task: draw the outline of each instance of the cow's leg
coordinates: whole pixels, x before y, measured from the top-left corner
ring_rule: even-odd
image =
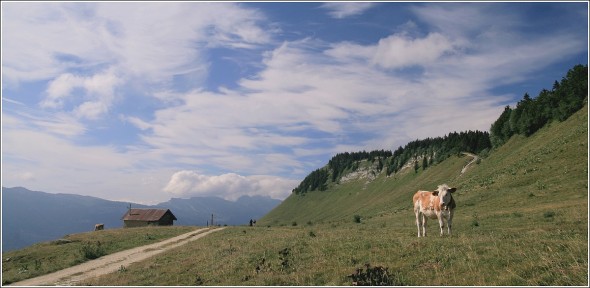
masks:
[[[421,225],[422,225],[420,218],[420,214],[419,210],[415,210],[416,219],[416,223],[418,232],[418,237],[422,236],[420,234]]]
[[[423,214],[422,217],[422,219],[423,237],[426,237],[426,233],[427,219],[426,215]]]
[[[440,236],[443,236],[444,221],[444,217],[443,215],[439,215],[438,220],[440,228]]]

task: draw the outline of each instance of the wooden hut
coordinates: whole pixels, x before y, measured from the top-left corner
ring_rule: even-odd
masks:
[[[128,210],[125,214],[122,219],[124,223],[124,228],[133,227],[156,226],[169,226],[173,225],[173,221],[177,219],[172,213],[169,209],[142,209],[134,208]]]

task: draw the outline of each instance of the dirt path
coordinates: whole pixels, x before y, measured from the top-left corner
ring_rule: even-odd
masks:
[[[31,286],[50,285],[65,286],[74,285],[86,279],[114,272],[119,270],[121,266],[126,267],[132,263],[141,261],[161,253],[205,236],[211,233],[224,229],[225,227],[213,229],[204,228],[189,232],[160,242],[131,249],[104,256],[97,259],[93,260],[49,274],[13,283],[8,286]]]
[[[476,155],[471,153],[465,152],[463,152],[461,153],[467,156],[473,157],[473,159],[467,164],[463,167],[461,171],[461,175],[466,172],[467,168],[473,163],[479,159],[480,158]]]

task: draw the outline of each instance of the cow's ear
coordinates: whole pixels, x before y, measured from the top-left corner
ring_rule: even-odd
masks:
[[[439,192],[438,190],[435,190],[431,192],[434,194],[432,195],[436,196],[440,193]]]
[[[457,189],[458,188],[453,188],[455,187],[448,189],[447,191],[451,193],[455,192]]]

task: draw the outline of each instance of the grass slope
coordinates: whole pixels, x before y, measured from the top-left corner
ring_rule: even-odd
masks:
[[[562,123],[555,122],[545,127],[530,137],[516,136],[493,152],[478,164],[472,164],[466,173],[461,175],[460,171],[472,158],[467,156],[453,157],[416,174],[411,167],[392,177],[385,177],[383,173],[369,184],[365,178],[341,185],[333,185],[326,191],[316,191],[301,195],[292,195],[276,208],[258,221],[263,225],[290,225],[294,223],[348,221],[355,215],[367,217],[383,216],[394,213],[411,211],[411,197],[419,189],[434,189],[439,184],[446,183],[459,189],[455,196],[463,211],[472,213],[478,210],[511,211],[516,209],[535,210],[544,204],[569,206],[577,204],[582,206],[587,206],[588,173],[587,106]]]
[[[452,286],[521,285],[569,285],[588,286],[588,111],[586,107],[566,121],[549,125],[529,138],[515,137],[461,175],[461,168],[471,159],[467,157],[454,157],[415,174],[412,169],[390,178],[381,175],[369,184],[363,179],[329,187],[328,191],[308,193],[304,196],[294,195],[258,222],[258,227],[231,227],[202,239],[192,242],[146,261],[133,264],[117,272],[90,280],[80,284],[94,285],[352,285],[350,275],[367,264],[387,267],[389,272],[384,280],[387,285],[448,285]],[[429,237],[418,239],[410,198],[417,189],[432,189],[443,182],[459,188],[454,196],[458,206],[455,216],[453,237],[438,237],[437,224],[430,221],[428,227]],[[354,215],[361,215],[360,223],[356,223]]]

